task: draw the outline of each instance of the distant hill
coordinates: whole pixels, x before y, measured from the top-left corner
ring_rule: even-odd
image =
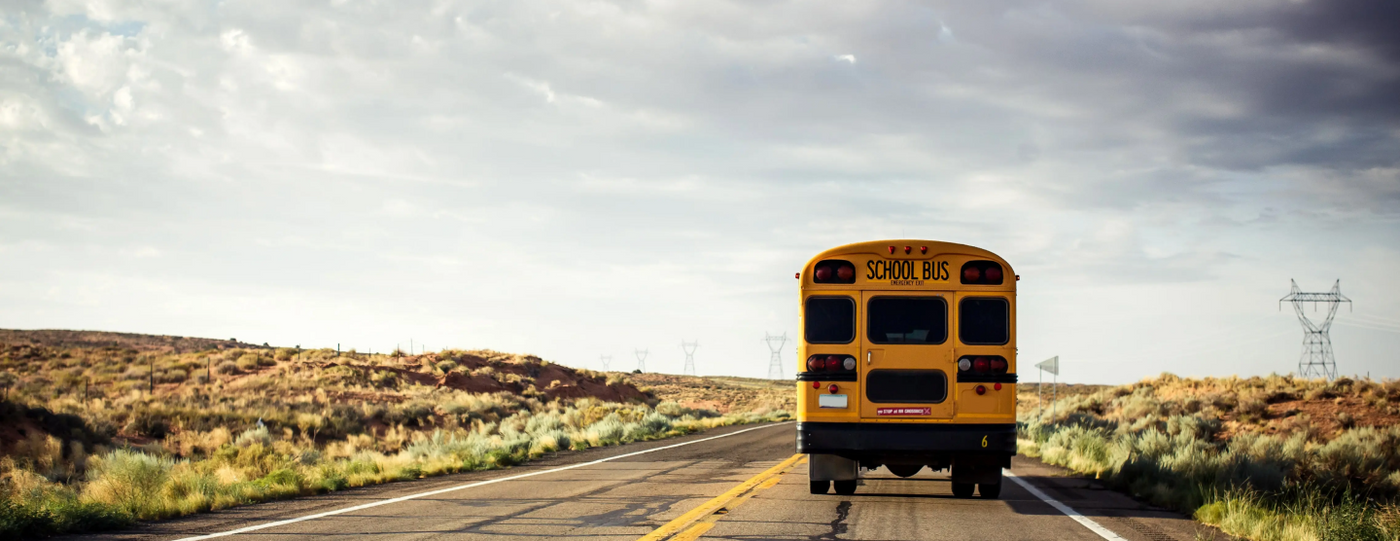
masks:
[[[18,330],[0,329],[0,343],[15,345],[23,344],[56,348],[107,348],[130,349],[142,352],[186,353],[202,351],[244,348],[253,349],[269,347],[239,342],[231,338],[227,340],[203,338],[95,331],[57,330]]]

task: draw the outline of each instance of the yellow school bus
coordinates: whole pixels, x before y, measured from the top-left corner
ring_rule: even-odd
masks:
[[[956,497],[971,497],[975,489],[983,498],[999,497],[1002,472],[1016,452],[1016,351],[1015,317],[1017,276],[1007,262],[990,251],[967,245],[925,240],[892,240],[849,244],[819,253],[799,272],[803,337],[799,344],[797,452],[808,454],[812,494],[824,494],[833,487],[838,494],[852,494],[857,490],[860,470],[882,467],[900,477],[913,476],[926,466],[933,470],[951,469],[952,491]]]

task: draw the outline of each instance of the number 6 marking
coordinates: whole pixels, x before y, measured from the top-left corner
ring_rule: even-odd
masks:
[[[988,446],[988,436],[986,435],[985,434],[981,441],[981,446],[984,448]]]

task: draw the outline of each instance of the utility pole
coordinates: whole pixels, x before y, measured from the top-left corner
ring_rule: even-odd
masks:
[[[780,352],[787,339],[785,332],[781,336],[777,336],[765,333],[765,341],[768,345],[771,352],[769,369],[768,374],[768,379],[783,379],[783,374],[782,365]]]
[[[641,350],[634,350],[634,354],[635,354],[638,360],[637,371],[640,372],[645,373],[645,360],[649,353],[649,351],[645,349]]]
[[[154,395],[154,356],[148,356],[149,365],[149,373],[148,371],[149,379],[149,389],[152,396]]]
[[[698,349],[698,340],[694,342],[685,342],[683,339],[682,348],[686,355],[685,361],[683,369],[683,375],[696,376],[696,370],[693,357],[696,349]]]
[[[1305,378],[1322,377],[1330,381],[1337,378],[1337,370],[1329,333],[1331,325],[1341,303],[1346,303],[1351,307],[1351,300],[1339,292],[1339,278],[1329,292],[1323,293],[1312,293],[1302,292],[1294,280],[1291,280],[1291,292],[1279,301],[1281,311],[1281,302],[1291,302],[1304,329],[1303,350],[1299,361],[1298,370],[1299,375]],[[1314,323],[1305,315],[1304,303],[1311,303],[1316,311],[1318,303],[1326,304],[1328,309],[1326,319],[1320,324]]]
[[[603,371],[609,371],[610,363],[612,359],[612,356],[608,356],[600,355],[600,361],[603,367]]]

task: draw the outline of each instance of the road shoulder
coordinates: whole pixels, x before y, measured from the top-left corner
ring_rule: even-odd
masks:
[[[1129,541],[1188,541],[1197,540],[1228,541],[1231,537],[1213,527],[1203,524],[1183,514],[1156,506],[1114,489],[1100,481],[1057,466],[1046,464],[1035,458],[1016,456],[1013,460],[1012,471],[1023,480],[1029,482],[1050,497],[1070,507]],[[1017,512],[1032,512],[1030,508]],[[1041,514],[1043,508],[1032,511]]]

